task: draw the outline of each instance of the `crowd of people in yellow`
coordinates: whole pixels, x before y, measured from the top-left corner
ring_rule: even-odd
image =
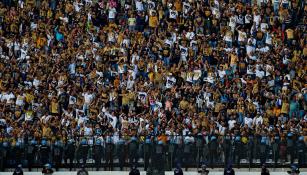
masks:
[[[172,142],[172,136],[182,136],[173,143],[196,142],[193,136],[202,135],[209,143],[214,137],[222,142],[226,136],[246,144],[251,140],[249,136],[257,137],[262,144],[270,145],[278,139],[286,144],[290,134],[293,142],[307,142],[306,102],[307,98],[306,69],[307,44],[306,39],[307,6],[304,0],[62,0],[2,0],[0,6],[0,140],[12,146],[29,143],[32,139],[39,143],[45,139],[51,144],[59,140],[65,143],[72,139],[94,137],[100,138],[102,144],[108,142],[128,141],[132,137],[136,137],[141,143],[146,140],[167,142]]]

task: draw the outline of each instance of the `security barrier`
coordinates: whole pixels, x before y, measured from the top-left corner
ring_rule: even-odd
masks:
[[[88,168],[95,170],[111,171],[115,168],[122,170],[127,170],[130,166],[134,164],[148,172],[157,171],[163,172],[172,170],[179,163],[185,171],[191,168],[198,168],[202,162],[211,168],[218,167],[222,168],[229,164],[239,168],[250,168],[259,167],[265,163],[269,167],[288,167],[293,163],[298,163],[300,167],[306,167],[306,158],[305,145],[302,150],[299,141],[293,140],[293,143],[290,147],[287,141],[263,142],[261,138],[254,137],[250,138],[246,141],[241,139],[221,137],[195,136],[179,136],[168,136],[165,141],[160,138],[138,137],[120,138],[112,137],[82,137],[71,139],[66,142],[44,140],[39,142],[31,141],[13,145],[9,143],[2,143],[0,147],[0,167],[3,172],[7,168],[13,168],[20,164],[29,169],[40,167],[49,162],[55,168],[67,168],[72,171],[83,164]]]

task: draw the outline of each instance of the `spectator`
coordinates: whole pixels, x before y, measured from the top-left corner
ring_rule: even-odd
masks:
[[[260,156],[262,163],[266,161],[267,147],[276,141],[274,153],[283,161],[291,154],[290,163],[295,160],[296,142],[301,147],[306,141],[306,86],[306,58],[307,54],[306,33],[306,3],[284,0],[275,0],[271,3],[256,1],[233,2],[226,0],[217,1],[173,0],[167,1],[135,0],[120,1],[116,0],[102,1],[80,0],[60,2],[54,0],[48,1],[15,1],[7,0],[0,3],[0,139],[6,146],[1,147],[1,153],[12,148],[17,151],[16,143],[26,144],[29,156],[31,152],[40,154],[40,161],[45,164],[51,160],[49,156],[54,153],[53,146],[56,142],[62,142],[66,161],[70,158],[70,169],[74,160],[79,141],[93,137],[100,137],[105,146],[106,160],[109,168],[113,170],[113,151],[120,135],[123,142],[128,143],[135,137],[138,148],[144,136],[152,142],[169,143],[173,136],[176,144],[187,143],[187,148],[178,148],[186,155],[194,154],[188,148],[198,134],[205,140],[203,144],[211,150],[202,156],[213,164],[220,160],[214,155],[219,153],[218,145],[222,141],[225,155],[235,157],[235,161],[238,165],[244,154],[241,150],[251,143],[261,143],[261,151],[254,151],[250,155]],[[18,153],[15,158],[8,150],[7,160],[13,159],[18,162],[22,158]],[[229,152],[231,148],[228,144],[235,142],[235,156]],[[135,154],[129,154],[130,161],[137,162],[139,157]],[[34,163],[34,157],[27,156],[30,170]],[[11,161],[0,161],[4,166]],[[300,163],[304,163],[304,157],[299,157]],[[58,155],[55,164],[63,157]],[[32,140],[36,141],[32,146],[28,143]],[[232,159],[225,156],[227,163]],[[281,139],[274,139],[277,134]],[[128,146],[135,146],[132,141]]]

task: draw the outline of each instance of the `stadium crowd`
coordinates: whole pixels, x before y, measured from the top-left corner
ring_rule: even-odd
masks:
[[[73,139],[95,137],[99,144],[136,139],[140,142],[149,141],[163,143],[195,143],[195,136],[202,136],[208,142],[215,139],[222,143],[226,139],[235,140],[247,145],[251,137],[255,137],[263,144],[270,145],[275,142],[282,143],[295,147],[298,142],[307,143],[307,117],[306,112],[307,88],[306,62],[307,50],[306,19],[307,5],[303,0],[109,0],[3,0],[0,4],[0,91],[0,143],[11,146],[42,142],[55,143],[58,139],[64,144]]]

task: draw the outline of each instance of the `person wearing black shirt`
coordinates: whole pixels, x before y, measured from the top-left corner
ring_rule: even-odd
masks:
[[[174,171],[174,175],[183,175],[183,172],[181,168],[180,164],[177,164],[177,166]]]
[[[17,168],[16,166],[16,170],[15,168],[13,175],[23,175],[23,172],[21,164],[20,166],[19,164]]]
[[[201,174],[199,175],[208,175],[209,174],[209,170],[205,169],[207,168],[206,164],[203,163],[201,166],[201,170],[200,170],[197,172]]]
[[[131,170],[129,174],[130,175],[140,175],[140,171],[138,170],[136,165],[133,165]]]
[[[71,170],[69,171],[71,171],[73,167],[73,163],[75,155],[75,153],[76,149],[75,144],[73,139],[69,139],[67,143],[64,150],[65,154],[64,158],[65,160],[65,164],[68,165],[69,169]],[[68,164],[68,160],[69,160],[69,164]]]
[[[42,172],[43,175],[52,175],[53,173],[53,171],[50,164],[46,164],[43,169]]]
[[[77,173],[77,175],[89,175],[88,171],[86,170],[84,165],[82,165],[81,168]]]
[[[294,165],[292,165],[291,170],[292,171],[288,171],[286,172],[290,175],[299,175],[300,171],[299,168]]]
[[[224,174],[225,175],[235,175],[235,171],[233,169],[231,165],[227,165],[229,166],[226,168],[225,167]]]
[[[32,140],[31,140],[30,144],[27,145],[26,149],[26,153],[28,164],[28,170],[31,171],[33,163],[34,163],[35,155],[37,151],[38,146],[36,141],[34,139]]]
[[[262,166],[261,175],[270,175],[269,171],[266,167],[266,165],[264,165]]]
[[[47,146],[47,141],[44,139],[43,139],[40,146],[40,150],[39,148],[40,152],[41,160],[42,164],[45,164],[49,162],[49,160],[50,148],[48,144]]]

